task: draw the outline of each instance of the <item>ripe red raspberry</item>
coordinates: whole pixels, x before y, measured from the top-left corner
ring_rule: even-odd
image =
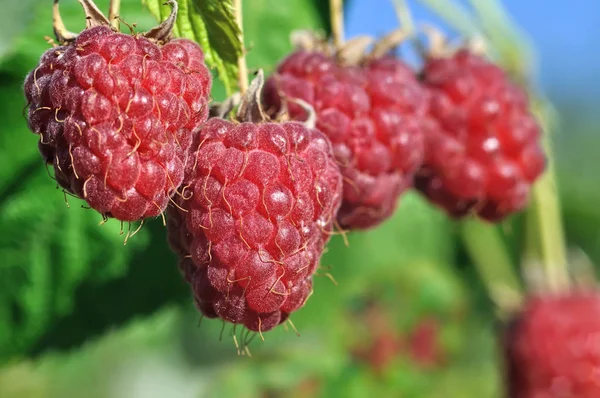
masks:
[[[158,45],[140,34],[132,36],[114,32],[107,25],[86,29],[69,44],[50,49],[42,56],[39,65],[26,77],[24,89],[29,106],[28,124],[31,130],[40,135],[39,148],[45,161],[54,166],[56,180],[66,191],[86,200],[90,206],[104,215],[124,221],[133,221],[160,215],[183,180],[183,171],[187,163],[190,144],[208,115],[207,103],[211,86],[211,76],[204,64],[203,52],[197,44],[183,39],[173,40],[164,45]]]
[[[410,332],[407,343],[411,359],[419,367],[426,369],[438,367],[444,363],[446,354],[443,346],[440,342],[440,336],[443,325],[440,320],[434,317],[425,317],[420,319]]]
[[[505,347],[509,396],[513,398],[531,398],[550,397],[573,398],[594,398],[600,396],[600,301],[599,294],[577,292],[565,296],[549,297],[538,297],[530,299],[522,313],[509,328],[505,336]]]
[[[397,58],[390,56],[366,60],[362,66],[342,66],[336,63],[335,58],[319,52],[297,51],[283,61],[265,86],[264,102],[271,112],[278,111],[285,102],[292,119],[303,120],[307,116],[305,110],[293,101],[300,98],[314,107],[317,115],[317,127],[325,133],[332,142],[335,156],[344,176],[344,192],[343,203],[338,216],[338,223],[345,228],[371,228],[388,218],[394,211],[400,194],[411,185],[414,174],[420,165],[423,152],[423,140],[419,122],[427,110],[426,96],[410,68]]]
[[[187,282],[191,284],[198,307],[206,317],[218,317],[235,324],[241,324],[253,331],[265,332],[286,320],[290,313],[302,307],[312,290],[312,279],[325,245],[332,232],[332,221],[341,201],[342,184],[340,171],[332,157],[330,143],[323,134],[298,122],[276,123],[234,123],[213,117],[203,126],[193,164],[188,168],[184,195],[175,199],[177,206],[169,206],[168,222],[169,242],[180,257],[180,267]]]
[[[415,180],[415,186],[426,196],[453,216],[460,217],[472,212],[489,221],[496,221],[524,208],[527,204],[531,185],[545,169],[545,156],[540,143],[540,129],[529,109],[528,98],[522,90],[510,81],[505,72],[497,66],[481,57],[463,49],[446,58],[430,58],[423,69],[423,82],[430,92],[430,119],[425,122],[425,156],[424,163]]]

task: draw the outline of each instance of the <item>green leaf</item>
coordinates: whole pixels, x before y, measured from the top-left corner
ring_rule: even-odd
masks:
[[[351,281],[360,279],[357,275],[371,274],[379,270],[394,267],[401,267],[419,261],[427,260],[439,263],[450,263],[454,260],[456,239],[453,225],[443,213],[429,204],[419,195],[413,192],[408,192],[401,198],[398,208],[392,218],[372,230],[349,234],[349,246],[345,248],[340,239],[333,239],[330,252],[325,255],[324,265],[335,265],[336,277],[347,279]],[[369,264],[352,269],[347,268],[344,264]]]
[[[87,279],[99,280],[116,278],[125,274],[131,256],[139,249],[146,245],[146,234],[144,229],[124,246],[119,223],[112,221],[100,226],[101,216],[93,211],[80,208],[83,202],[69,197],[70,209],[65,204],[63,194],[55,188],[55,184],[48,176],[40,159],[35,172],[30,175],[0,203],[0,211],[3,215],[3,222],[0,231],[0,258],[4,259],[0,272],[0,331],[0,352],[10,356],[27,351],[53,324],[58,318],[70,313],[73,309],[76,288]]]
[[[244,1],[244,33],[248,67],[250,72],[262,68],[267,75],[273,70],[279,61],[293,50],[290,40],[291,32],[298,29],[306,29],[323,30],[328,19],[323,17],[320,11],[323,7],[322,0],[287,0],[283,1],[265,0]],[[219,81],[214,81],[212,92],[213,98],[223,99],[226,95],[226,90]]]
[[[3,132],[0,136],[0,168],[0,202],[6,193],[25,176],[29,173],[32,167],[44,167],[41,161],[35,166],[30,166],[32,161],[40,159],[37,147],[38,137],[27,130],[24,108],[26,103],[21,84],[17,77],[0,73],[0,96],[3,100]]]
[[[290,41],[290,35],[292,31],[300,29],[323,29],[323,21],[316,5],[314,1],[300,0],[252,0],[245,2],[244,15],[245,44],[248,51],[247,60],[250,69],[264,68],[266,74],[274,69],[275,65],[293,49]]]
[[[199,42],[205,54],[205,59],[209,67],[217,69],[219,76],[225,87],[227,94],[231,94],[236,90],[238,73],[237,61],[242,52],[242,44],[239,38],[239,28],[236,22],[231,0],[183,0],[179,3],[179,12],[174,32],[174,36],[187,38]],[[164,0],[142,0],[143,3],[156,18],[161,21],[167,18],[170,12],[169,8],[163,5]]]
[[[31,14],[29,11],[36,0],[23,0],[21,1],[12,1],[4,3],[2,13],[0,13],[0,37],[3,37],[0,41],[0,59],[12,51],[12,45],[14,41],[20,34],[26,30],[31,20]]]
[[[120,225],[114,221],[98,226],[101,217],[94,211],[81,209],[83,202],[69,197],[70,209],[65,204],[65,197],[50,177],[37,149],[37,137],[28,130],[22,111],[25,103],[20,82],[9,74],[0,74],[0,81],[7,82],[0,87],[0,97],[6,99],[3,123],[6,129],[0,136],[0,209],[2,220],[0,227],[0,316],[0,362],[8,356],[23,354],[54,324],[55,320],[71,312],[73,308],[75,290],[86,279],[104,280],[122,276],[127,270],[127,266],[132,255],[146,244],[146,233],[143,229],[127,246],[123,246],[124,236],[119,235]]]
[[[36,1],[35,6],[27,9],[27,18],[20,20],[13,15],[5,12],[2,13],[9,16],[24,27],[16,32],[9,52],[5,58],[0,57],[0,66],[2,70],[18,73],[24,78],[27,71],[34,69],[42,53],[52,47],[45,40],[46,36],[53,38],[52,17],[52,1]],[[156,25],[156,19],[147,12],[143,12],[143,8],[136,2],[124,1],[121,5],[121,16],[126,22],[135,24],[138,31],[147,31]],[[60,1],[60,12],[66,26],[71,32],[79,32],[85,28],[85,16],[81,6],[75,1]],[[109,0],[97,0],[96,3],[101,10],[108,10]],[[129,28],[122,23],[121,29],[129,34]],[[16,3],[28,3],[29,0],[24,0]],[[0,18],[0,27],[4,26]]]

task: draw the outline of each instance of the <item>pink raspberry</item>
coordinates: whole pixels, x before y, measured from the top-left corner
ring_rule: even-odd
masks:
[[[134,221],[161,214],[183,180],[183,171],[187,163],[191,143],[208,114],[207,102],[210,94],[211,76],[204,63],[203,52],[197,44],[183,39],[173,40],[164,45],[158,45],[141,35],[132,36],[114,32],[109,27],[99,26],[85,30],[70,44],[50,49],[42,56],[39,65],[26,77],[24,89],[29,106],[28,124],[31,130],[40,135],[39,148],[44,160],[53,166],[58,184],[67,191],[85,200],[94,209],[106,216],[125,221]]]
[[[591,398],[600,396],[600,346],[598,342],[600,337],[600,296],[594,292],[576,292],[564,295],[548,297],[536,297],[529,299],[522,312],[508,328],[504,341],[507,367],[508,396],[516,398],[536,398],[540,397]]]
[[[415,187],[434,203],[443,208],[452,216],[460,217],[472,212],[489,221],[497,221],[524,208],[527,204],[531,184],[541,175],[545,168],[545,155],[540,143],[540,129],[529,109],[528,99],[523,91],[511,82],[504,71],[489,61],[466,50],[461,50],[448,58],[432,58],[427,61],[423,73],[423,82],[430,92],[430,119],[425,122],[425,157],[423,165],[415,180]]]
[[[342,66],[337,64],[334,58],[319,52],[298,51],[292,54],[280,64],[276,72],[267,82],[263,98],[267,108],[274,113],[282,108],[282,103],[286,105],[292,118],[299,120],[307,119],[306,111],[293,100],[300,99],[313,106],[317,116],[317,127],[325,133],[332,142],[335,157],[341,168],[344,179],[344,193],[342,206],[338,215],[338,222],[343,228],[362,229],[374,227],[389,217],[395,209],[400,194],[410,186],[414,175],[421,163],[423,152],[423,139],[419,122],[427,110],[426,96],[412,70],[397,58],[390,56],[369,60],[362,66]]]
[[[242,324],[250,330],[262,332],[269,330],[287,319],[289,314],[303,306],[312,289],[312,277],[317,268],[324,247],[332,232],[332,222],[341,202],[341,174],[332,156],[330,143],[323,134],[298,122],[276,123],[234,123],[214,117],[204,124],[194,157],[186,172],[186,185],[183,196],[175,198],[176,206],[169,206],[168,224],[170,246],[180,255],[180,268],[193,290],[198,308],[206,317],[218,317],[235,324]]]

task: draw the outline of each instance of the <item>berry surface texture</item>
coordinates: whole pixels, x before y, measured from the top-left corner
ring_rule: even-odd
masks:
[[[358,66],[343,66],[337,63],[335,57],[314,51],[297,51],[284,60],[265,86],[264,103],[273,112],[285,107],[293,119],[302,120],[307,118],[306,109],[297,103],[298,99],[310,104],[316,110],[317,126],[331,139],[336,160],[342,170],[344,181],[343,203],[337,218],[341,227],[349,229],[368,229],[376,226],[391,216],[395,209],[400,195],[411,186],[413,177],[420,165],[423,154],[423,137],[419,120],[426,114],[426,96],[412,70],[396,57],[390,56],[369,60]]]
[[[505,342],[507,373],[507,378],[510,398],[540,398],[544,397],[577,398],[591,398],[600,396],[600,296],[596,293],[576,293],[562,296],[545,298],[539,297],[530,299],[523,312],[508,329]]]
[[[26,78],[24,89],[29,106],[28,121],[31,130],[40,135],[39,148],[45,162],[53,166],[56,182],[67,192],[85,200],[91,207],[107,217],[113,217],[122,221],[134,221],[157,216],[162,213],[182,182],[191,144],[201,125],[208,117],[208,101],[211,85],[211,76],[205,65],[203,52],[195,42],[178,38],[160,46],[143,36],[117,33],[104,25],[84,30],[69,44],[52,48],[44,53],[38,65]]]
[[[180,267],[195,296],[197,306],[207,318],[218,317],[234,324],[242,324],[250,330],[261,332],[269,330],[286,320],[290,314],[302,306],[312,291],[312,280],[325,245],[332,233],[335,214],[340,205],[342,185],[340,171],[332,156],[330,143],[322,133],[297,122],[277,123],[235,123],[214,117],[204,125],[194,155],[194,161],[186,171],[186,181],[182,197],[175,197],[176,206],[170,206],[168,221],[169,239],[171,246],[180,257]]]
[[[510,81],[506,73],[496,65],[467,50],[460,50],[450,57],[432,57],[427,61],[422,74],[423,82],[429,91],[430,103],[429,117],[424,121],[425,141],[425,154],[424,163],[415,180],[415,186],[429,199],[455,217],[460,217],[476,212],[481,218],[495,222],[525,208],[528,202],[531,185],[545,170],[546,158],[540,140],[540,128],[529,108],[529,101],[524,91]]]

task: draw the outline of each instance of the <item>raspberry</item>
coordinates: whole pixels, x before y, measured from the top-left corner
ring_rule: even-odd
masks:
[[[168,212],[169,244],[180,257],[180,267],[185,278],[192,288],[198,308],[207,317],[218,317],[235,324],[242,324],[250,330],[262,332],[269,330],[287,319],[290,313],[303,306],[312,289],[312,279],[325,245],[331,235],[333,218],[341,203],[342,185],[340,172],[332,157],[330,143],[323,134],[298,122],[276,123],[234,123],[218,118],[212,118],[203,126],[193,163],[186,172],[186,187],[182,196],[175,198],[176,206],[170,206]]]
[[[392,321],[392,317],[387,308],[383,303],[372,301],[360,312],[358,317],[353,321],[360,323],[361,327],[365,327],[365,336],[361,336],[360,341],[351,351],[356,360],[365,364],[377,375],[381,375],[390,368],[400,355],[404,348],[404,343],[400,334],[396,326]]]
[[[600,396],[600,346],[597,340],[600,336],[600,296],[596,293],[575,292],[568,295],[551,297],[536,297],[529,300],[523,311],[509,327],[505,336],[505,347],[509,396],[514,398],[565,397],[590,398]]]
[[[425,317],[420,319],[411,331],[408,337],[408,347],[411,359],[420,367],[426,369],[437,367],[444,363],[445,357],[444,347],[440,343],[440,337],[442,326],[441,322],[434,317]]]
[[[44,160],[54,167],[56,181],[66,191],[87,201],[88,205],[107,217],[113,217],[122,221],[133,221],[160,215],[183,180],[190,146],[201,125],[208,117],[207,103],[211,86],[211,76],[204,63],[203,52],[197,44],[183,39],[172,40],[161,46],[140,34],[132,36],[114,32],[108,26],[98,26],[85,30],[69,43],[46,51],[37,67],[26,77],[24,89],[29,106],[28,122],[31,130],[40,135],[39,148]]]
[[[342,227],[352,229],[367,229],[377,225],[389,217],[395,209],[400,194],[410,186],[414,175],[421,163],[423,151],[423,139],[419,122],[427,110],[426,95],[410,68],[397,58],[390,56],[366,60],[362,66],[344,66],[337,64],[334,57],[315,51],[297,51],[284,60],[265,86],[264,102],[271,112],[277,112],[285,104],[292,118],[299,120],[307,119],[306,111],[293,100],[300,99],[313,106],[317,116],[317,127],[325,133],[332,142],[336,160],[340,165],[344,179],[344,193],[342,206],[337,218]]]
[[[429,58],[423,70],[423,82],[430,92],[430,118],[424,122],[425,142],[425,157],[423,165],[415,179],[415,185],[424,195],[451,215],[458,218],[472,212],[489,221],[498,221],[513,213],[523,209],[527,204],[531,184],[541,175],[545,168],[545,155],[540,143],[540,128],[530,111],[526,94],[509,80],[508,76],[498,66],[464,49],[447,58]]]

